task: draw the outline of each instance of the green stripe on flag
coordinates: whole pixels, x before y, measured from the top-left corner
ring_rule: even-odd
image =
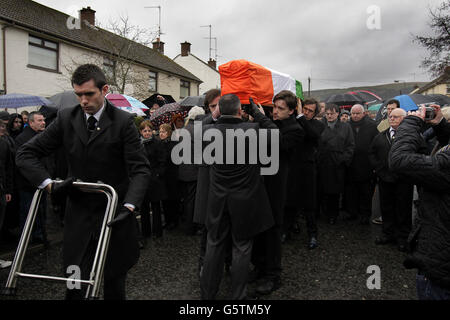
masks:
[[[296,84],[296,96],[301,99],[304,100],[302,85],[301,81],[295,80]]]

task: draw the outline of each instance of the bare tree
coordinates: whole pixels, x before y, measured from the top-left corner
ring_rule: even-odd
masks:
[[[144,98],[148,96],[149,77],[149,69],[140,62],[147,48],[144,47],[151,45],[157,34],[148,30],[131,24],[128,16],[120,16],[117,21],[111,19],[107,25],[103,26],[99,24],[95,31],[96,32],[95,39],[99,44],[99,48],[104,48],[105,53],[85,51],[83,54],[69,57],[67,62],[62,65],[67,71],[66,77],[71,74],[79,65],[87,63],[92,63],[103,67],[107,80],[112,92],[123,94],[132,87],[133,91],[133,96],[137,98]]]
[[[444,72],[445,67],[450,65],[450,0],[446,0],[435,9],[429,9],[431,21],[430,21],[429,26],[433,29],[434,36],[414,36],[414,42],[418,43],[429,51],[429,56],[422,61],[421,66],[429,71],[432,75],[436,77],[440,75]]]

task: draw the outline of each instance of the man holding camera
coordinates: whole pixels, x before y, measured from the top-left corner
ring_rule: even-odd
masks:
[[[420,134],[423,126],[427,122],[433,126],[440,141],[449,138],[450,126],[443,117],[439,106],[431,105],[435,112],[433,119],[426,121],[426,110],[422,106],[418,111],[410,112],[399,127],[396,134],[396,138],[392,146],[389,158],[389,163],[391,170],[417,185],[420,200],[417,217],[413,223],[412,231],[408,239],[411,253],[404,261],[405,267],[409,269],[414,268],[419,269],[416,278],[417,293],[420,300],[445,300],[450,299],[450,168],[450,146],[447,145],[431,156],[418,153],[423,139]]]

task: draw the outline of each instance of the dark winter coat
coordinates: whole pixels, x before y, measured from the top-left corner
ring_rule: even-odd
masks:
[[[380,180],[385,182],[394,183],[398,180],[398,175],[391,171],[388,164],[389,153],[392,145],[392,141],[389,130],[388,128],[387,130],[380,132],[374,139],[370,146],[369,153],[369,159],[371,166]]]
[[[222,220],[224,215],[229,215],[231,222],[231,233],[237,240],[250,239],[257,234],[270,228],[273,224],[273,219],[270,205],[267,194],[260,171],[261,168],[259,164],[212,164],[210,168],[210,180],[206,220],[206,227],[208,230]],[[256,123],[244,122],[238,118],[222,115],[215,124],[208,127],[204,126],[204,130],[211,128],[217,129],[222,132],[224,137],[227,129],[257,130],[263,126],[255,116]],[[268,118],[264,117],[265,122],[271,125],[267,127],[276,129],[276,127]],[[223,151],[224,159],[226,159],[226,142]],[[246,155],[250,151],[247,148]],[[235,155],[238,153],[235,148]]]
[[[414,221],[412,231],[408,240],[412,250],[412,254],[408,256],[404,262],[405,267],[419,269],[421,273],[440,286],[450,290],[450,149],[448,145],[431,157],[418,152],[423,144],[423,139],[420,134],[424,122],[420,118],[413,116],[408,116],[402,122],[397,130],[396,137],[390,152],[389,163],[391,170],[417,185],[420,199],[416,222]]]
[[[165,159],[165,171],[163,175],[163,181],[165,182],[167,193],[167,200],[179,200],[181,197],[181,188],[180,183],[178,179],[178,165],[174,164],[171,158],[171,154],[173,147],[179,142],[173,141],[169,137],[161,141],[161,144],[164,151]]]
[[[34,192],[36,188],[27,178],[26,172],[22,173],[18,168],[16,171],[16,178],[15,180],[17,189],[25,191]],[[34,131],[30,126],[26,126],[23,130],[23,132],[17,136],[15,141],[17,150],[19,150],[22,145],[29,141],[35,136],[39,134],[39,132]],[[48,159],[47,157],[42,159],[42,163],[48,172],[49,168],[47,163]]]
[[[147,199],[151,201],[158,201],[165,200],[167,196],[166,184],[163,178],[165,174],[167,162],[167,157],[166,150],[159,139],[152,137],[147,140],[142,140],[143,145],[145,154],[149,162],[150,166],[150,176],[148,186]]]
[[[321,136],[318,153],[318,168],[319,180],[322,192],[326,194],[338,194],[344,192],[345,174],[345,170],[351,163],[354,150],[354,140],[352,130],[348,123],[342,123],[338,119],[333,129],[327,125]]]
[[[279,129],[280,134],[279,163],[279,169],[277,174],[265,177],[265,184],[266,188],[272,208],[272,212],[276,223],[281,226],[283,219],[285,205],[295,205],[298,199],[297,198],[296,190],[297,182],[295,174],[295,168],[297,165],[295,155],[296,151],[302,149],[303,141],[305,133],[296,120],[294,114],[287,119],[274,121]]]
[[[6,194],[12,194],[13,190],[13,166],[12,153],[8,144],[4,139],[0,137],[0,196]]]
[[[186,164],[183,163],[179,165],[178,174],[179,172],[179,180],[187,182],[192,182],[197,180],[198,172],[198,166],[194,164]],[[185,128],[191,135],[192,138],[194,134],[194,120],[190,119],[186,125]],[[195,147],[191,146],[191,159],[192,163],[193,163],[194,155],[194,148]]]
[[[112,186],[117,192],[119,206],[128,203],[138,207],[144,198],[150,172],[133,118],[129,113],[121,111],[107,101],[98,123],[97,129],[89,137],[85,114],[80,105],[70,108],[60,110],[56,119],[46,130],[23,145],[18,152],[16,158],[17,165],[36,188],[50,176],[41,163],[39,159],[52,153],[62,146],[68,162],[68,176],[87,182],[102,182]],[[88,244],[97,237],[105,212],[106,200],[103,194],[87,194],[76,190],[69,192],[65,215],[63,253],[64,268],[70,265],[80,265]],[[123,275],[138,261],[139,254],[137,221],[134,215],[130,215],[113,228],[105,268],[105,276]]]
[[[352,161],[348,169],[348,177],[350,182],[363,182],[371,180],[373,177],[373,171],[370,163],[368,154],[369,152],[369,148],[373,140],[379,133],[375,122],[367,116],[364,116],[360,121],[356,122],[350,120],[349,122],[352,129],[355,145]]]

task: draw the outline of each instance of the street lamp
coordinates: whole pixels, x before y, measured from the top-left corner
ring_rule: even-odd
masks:
[[[398,83],[403,82],[403,88],[407,87],[406,86],[405,84],[406,84],[405,80],[394,80],[394,83]],[[400,91],[400,95],[402,95],[402,91],[400,88],[399,93]]]

